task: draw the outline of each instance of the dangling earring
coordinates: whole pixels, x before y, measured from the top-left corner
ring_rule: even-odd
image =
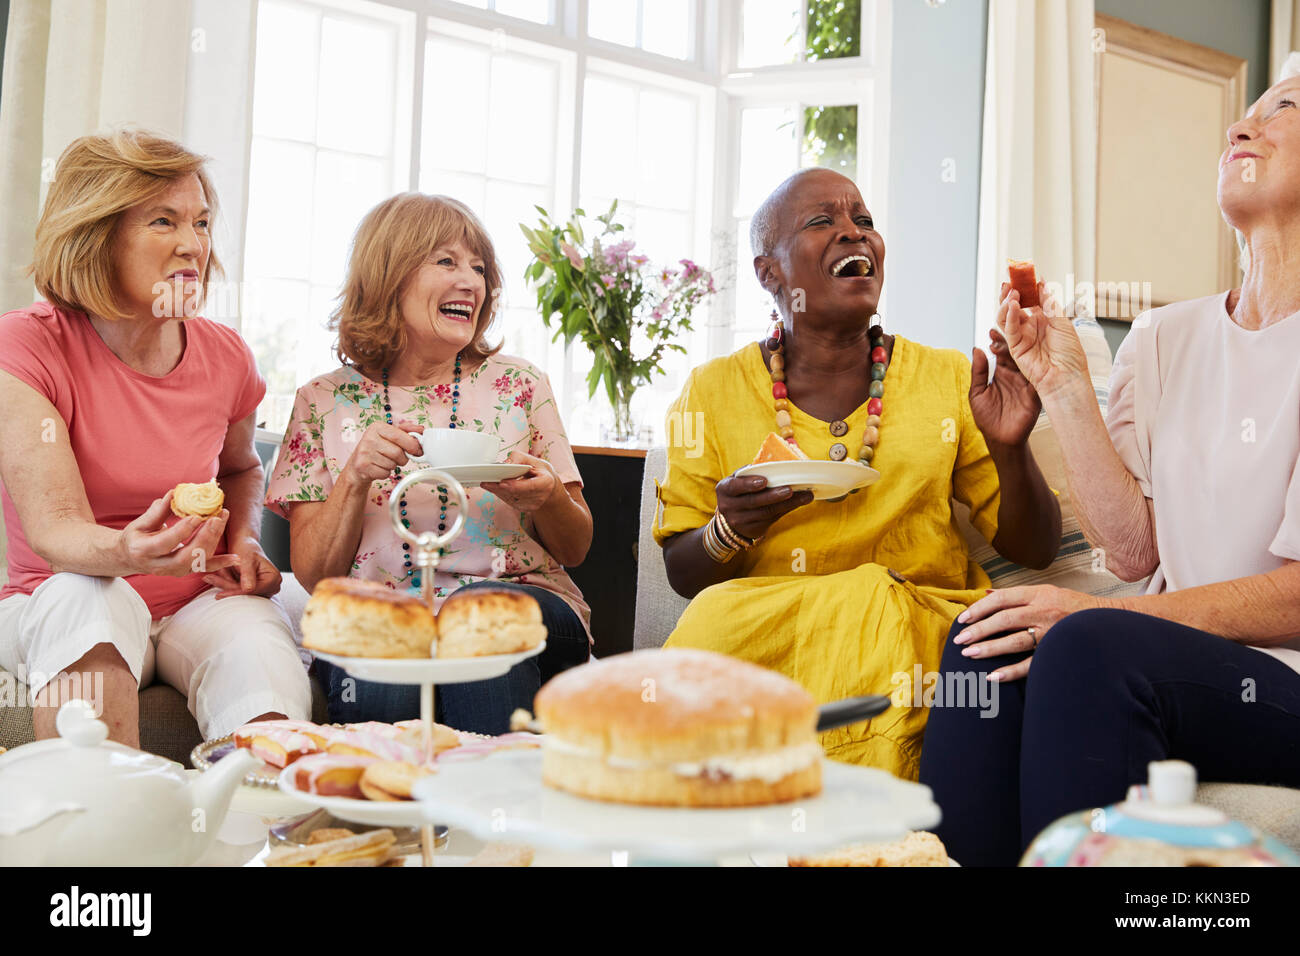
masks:
[[[883,317],[878,313],[874,313],[869,323],[869,340],[873,340],[884,335],[883,322]]]
[[[771,318],[772,326],[766,342],[769,352],[776,352],[782,347],[785,329],[783,321],[778,310],[774,307],[771,313]]]

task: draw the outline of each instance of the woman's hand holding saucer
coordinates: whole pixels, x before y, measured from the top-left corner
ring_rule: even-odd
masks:
[[[991,657],[1034,650],[1058,620],[1077,610],[1114,606],[1106,599],[1080,592],[1048,585],[1034,585],[993,590],[958,616],[957,622],[968,625],[953,638],[954,643],[965,645],[963,656],[975,658]],[[1028,673],[1033,654],[1020,661],[989,673],[989,680],[1014,680],[1022,678]]]
[[[511,453],[506,460],[510,463],[530,465],[529,472],[519,477],[496,482],[482,482],[480,487],[498,497],[508,505],[525,514],[540,510],[557,495],[568,494],[549,461],[517,451]]]
[[[789,486],[767,487],[767,478],[757,475],[739,477],[733,474],[716,485],[717,509],[731,528],[751,539],[756,540],[764,535],[771,525],[786,514],[813,501],[813,493],[808,490],[793,491]]]

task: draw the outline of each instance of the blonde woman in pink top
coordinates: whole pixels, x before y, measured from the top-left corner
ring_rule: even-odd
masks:
[[[920,771],[944,810],[941,835],[960,863],[1014,863],[1019,850],[1056,816],[1121,800],[1128,785],[1146,780],[1149,760],[1187,759],[1207,781],[1300,785],[1300,274],[1293,261],[1300,233],[1300,77],[1274,84],[1228,132],[1219,164],[1218,201],[1225,219],[1244,236],[1250,260],[1240,289],[1159,308],[1138,317],[1113,366],[1108,420],[1103,423],[1090,386],[1083,352],[1068,318],[1019,305],[1018,294],[1004,287],[998,322],[1016,362],[1037,389],[1058,433],[1080,523],[1113,572],[1127,581],[1150,579],[1145,596],[1108,600],[1048,586],[1010,588],[992,593],[959,617],[942,666],[949,671],[973,671],[1003,680],[997,717],[939,709],[931,718]]]
[[[218,736],[254,718],[310,716],[310,688],[283,611],[268,598],[279,589],[280,576],[259,545],[263,473],[254,446],[254,413],[266,388],[247,347],[234,329],[196,316],[211,274],[221,268],[210,246],[216,200],[202,158],[172,141],[132,129],[75,140],[60,158],[37,229],[33,279],[47,301],[0,316],[0,460],[9,578],[0,596],[0,665],[26,681],[34,698],[35,736],[53,737],[58,703],[72,696],[94,696],[113,739],[138,747],[138,689],[156,677],[185,693],[204,736]],[[170,491],[179,483],[203,483],[215,477],[226,495],[220,514],[206,518],[173,516]]]

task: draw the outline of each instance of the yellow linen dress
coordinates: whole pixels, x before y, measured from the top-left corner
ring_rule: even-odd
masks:
[[[801,684],[822,703],[862,694],[884,694],[907,699],[871,721],[826,732],[820,739],[830,759],[883,768],[903,778],[916,779],[926,713],[902,687],[911,687],[918,663],[924,675],[938,670],[943,642],[955,616],[989,588],[988,576],[970,559],[951,507],[953,497],[970,506],[973,525],[991,542],[996,532],[1000,496],[996,469],[969,407],[970,361],[958,351],[929,348],[897,336],[885,383],[879,442],[873,464],[882,479],[839,502],[816,501],[779,519],[755,548],[734,558],[740,572],[734,579],[709,587],[691,601],[666,646],[705,648],[742,658],[783,673]],[[765,436],[775,428],[771,382],[758,342],[694,370],[668,414],[668,473],[658,488],[659,504],[653,532],[657,542],[704,525],[716,509],[716,483],[751,462]],[[828,459],[831,444],[841,440],[854,458],[868,417],[865,402],[845,420],[849,428],[842,438],[791,402],[789,409],[797,442],[810,458]]]

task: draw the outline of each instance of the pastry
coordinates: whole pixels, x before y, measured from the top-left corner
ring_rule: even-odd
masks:
[[[567,670],[546,684],[534,699],[537,715],[544,727],[542,772],[544,784],[582,796],[624,803],[690,806],[749,806],[789,801],[820,793],[822,751],[816,736],[817,707],[813,698],[796,683],[775,672],[717,653],[691,649],[665,649],[625,653]]]
[[[374,801],[411,800],[411,789],[416,780],[433,772],[431,769],[404,762],[381,760],[370,764],[364,769],[359,784],[362,795],[367,799]]]
[[[173,490],[170,505],[172,512],[179,517],[197,516],[206,518],[217,514],[221,511],[224,501],[224,494],[214,478],[205,483],[178,483]]]
[[[436,755],[444,751],[461,746],[467,740],[475,739],[472,735],[464,734],[442,724],[433,723],[433,753]],[[415,748],[423,755],[425,745],[422,721],[417,720],[403,721],[392,726],[398,731],[394,738],[398,742]]]
[[[884,843],[867,843],[850,845],[828,853],[801,857],[791,857],[788,862],[790,867],[946,867],[950,865],[945,847],[935,834],[923,831],[909,831],[902,839]]]
[[[350,837],[356,835],[353,831],[343,828],[324,828],[314,831],[308,836],[307,844],[315,844],[328,841]]]
[[[799,448],[783,439],[776,432],[770,432],[765,438],[751,464],[758,464],[781,461],[808,460],[808,456]]]
[[[465,864],[468,867],[527,867],[533,862],[534,852],[531,846],[500,843],[489,844],[474,857]]]
[[[352,755],[320,753],[303,757],[294,763],[294,782],[297,789],[323,796],[336,796],[363,799],[359,784],[362,773],[377,758]]]
[[[325,742],[325,729],[309,721],[283,719],[283,720],[257,721],[244,725],[233,732],[232,736],[237,746],[248,749],[251,745],[251,740],[258,733],[265,730],[284,731],[306,735],[312,739],[318,750],[323,749]]]
[[[323,728],[327,733],[327,741],[324,749],[331,754],[366,757],[381,760],[421,763],[423,759],[422,751],[416,747],[383,735],[369,732],[329,728]]]
[[[384,864],[391,857],[396,838],[391,829],[383,828],[359,835],[345,837],[300,847],[279,847],[268,854],[265,861],[267,866],[376,866]]]
[[[1013,289],[1019,293],[1020,306],[1025,309],[1041,305],[1040,301],[1035,267],[1032,260],[1012,260],[1008,259],[1009,281]]]
[[[503,587],[484,586],[455,591],[445,600],[438,613],[437,657],[453,658],[516,653],[534,649],[545,639],[547,632],[542,622],[540,606],[533,597],[523,592]]]
[[[307,603],[301,622],[304,648],[338,655],[374,658],[429,658],[438,631],[432,610],[418,598],[377,583],[349,578],[327,578],[318,583]]]
[[[314,738],[305,734],[282,729],[265,727],[254,731],[247,738],[247,749],[266,763],[281,769],[303,757],[320,751],[320,747]]]

